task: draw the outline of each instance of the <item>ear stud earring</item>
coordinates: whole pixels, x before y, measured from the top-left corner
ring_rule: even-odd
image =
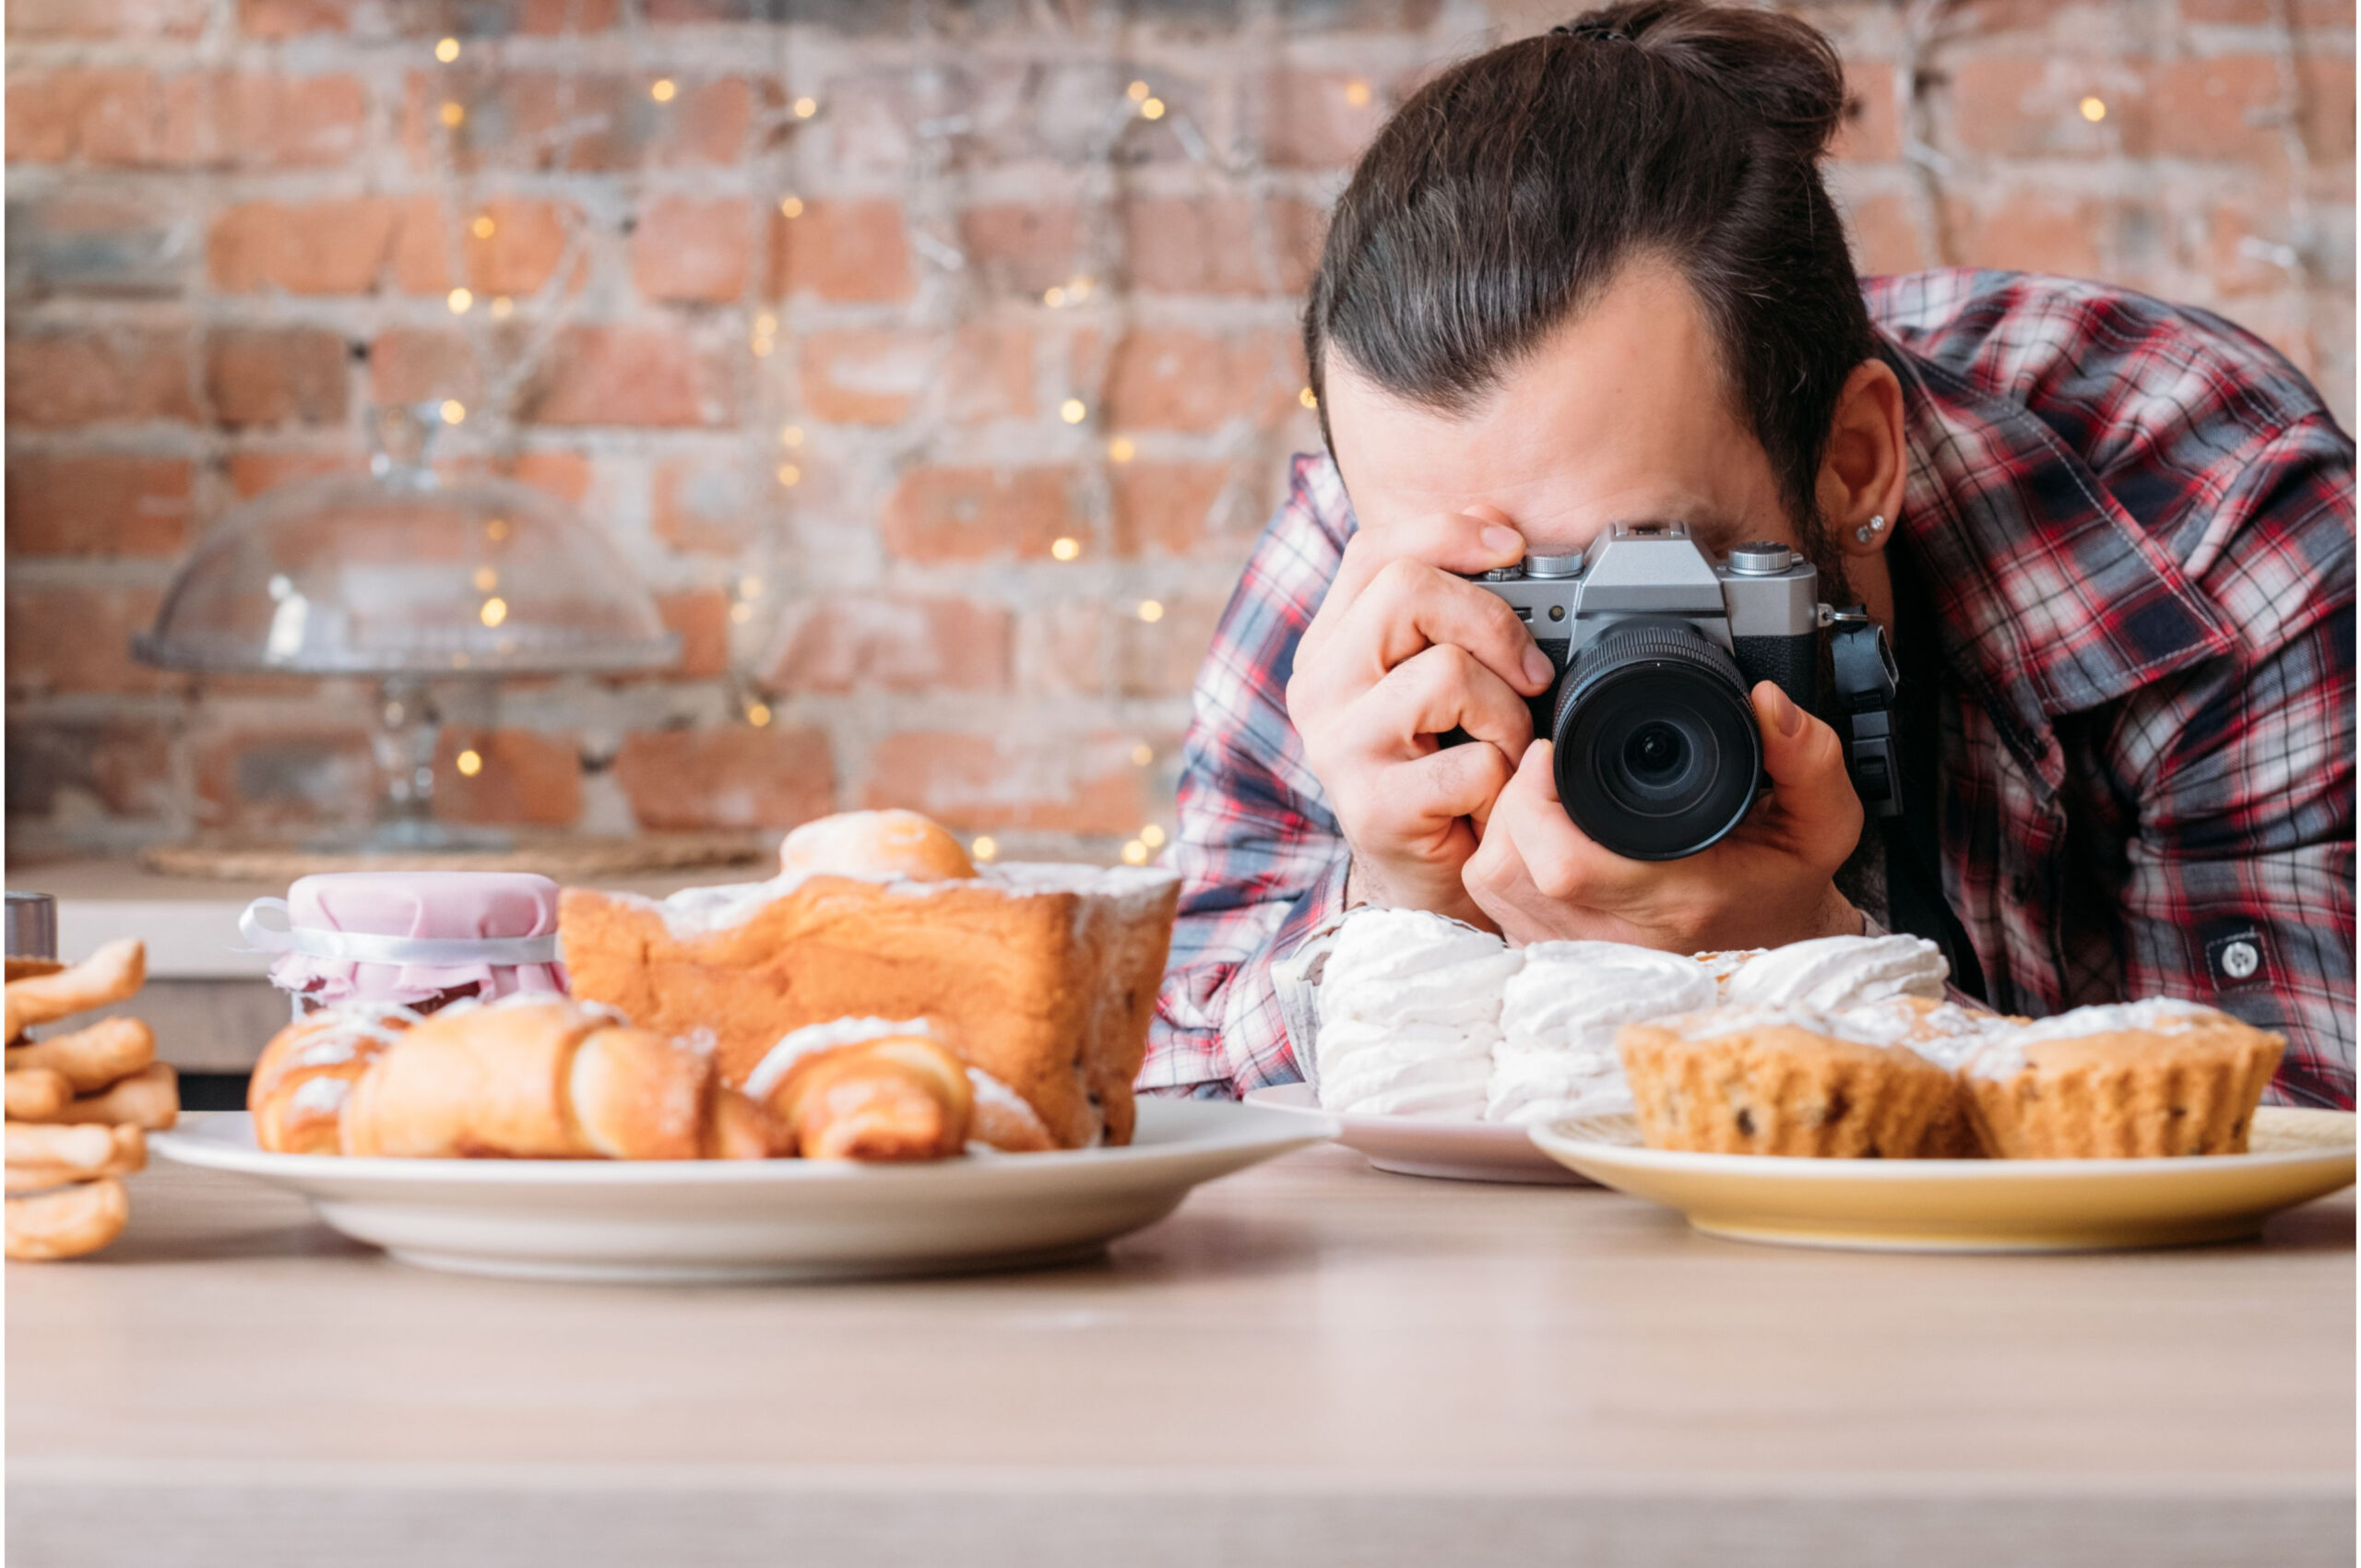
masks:
[[[1880,515],[1875,515],[1867,523],[1857,528],[1856,536],[1858,541],[1866,544],[1871,542],[1876,536],[1883,530],[1886,525],[1886,519]]]

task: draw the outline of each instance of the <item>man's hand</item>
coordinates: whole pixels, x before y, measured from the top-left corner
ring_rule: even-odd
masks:
[[[1535,741],[1492,808],[1478,849],[1466,863],[1464,881],[1471,897],[1510,940],[1601,939],[1679,952],[1770,946],[1818,936],[1859,933],[1862,917],[1835,889],[1832,878],[1857,843],[1865,815],[1845,771],[1842,742],[1834,731],[1794,704],[1774,683],[1764,682],[1752,691],[1772,790],[1733,833],[1700,854],[1671,861],[1639,861],[1615,855],[1591,840],[1568,818],[1558,798],[1549,742]]]
[[[1467,817],[1488,812],[1532,736],[1526,697],[1546,689],[1555,671],[1507,603],[1455,576],[1504,566],[1521,559],[1525,541],[1500,516],[1467,514],[1359,532],[1350,540],[1324,601],[1300,638],[1286,698],[1310,766],[1328,795],[1352,853],[1351,887],[1355,902],[1422,909],[1481,921],[1461,873],[1478,842]],[[1443,749],[1436,737],[1456,726],[1477,742]]]

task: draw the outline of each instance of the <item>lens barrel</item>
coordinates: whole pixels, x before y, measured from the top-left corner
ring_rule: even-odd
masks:
[[[1579,649],[1562,677],[1550,731],[1559,795],[1570,817],[1593,840],[1626,858],[1655,861],[1679,859],[1700,852],[1734,830],[1755,801],[1762,765],[1759,732],[1744,680],[1731,656],[1684,621],[1634,617],[1611,624]]]

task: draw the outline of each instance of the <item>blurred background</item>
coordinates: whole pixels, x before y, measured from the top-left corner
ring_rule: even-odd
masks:
[[[622,834],[639,828],[777,830],[839,806],[911,804],[1012,855],[1147,860],[1165,840],[1192,674],[1292,453],[1315,446],[1294,325],[1326,208],[1373,128],[1438,64],[1565,18],[1563,6],[1452,0],[17,0],[7,7],[6,793],[12,853],[124,851],[197,833],[299,832],[368,819],[382,785],[370,684],[277,676],[186,677],[136,665],[127,648],[192,544],[242,500],[369,460],[372,410],[395,402],[433,410],[438,469],[507,474],[573,505],[614,539],[682,644],[676,665],[649,676],[535,678],[452,704],[433,764],[433,811],[445,821]],[[2279,346],[2354,419],[2354,18],[2350,0],[1882,1],[1798,7],[1844,48],[1857,101],[1834,175],[1867,270],[1974,264],[2092,276],[2223,312]]]

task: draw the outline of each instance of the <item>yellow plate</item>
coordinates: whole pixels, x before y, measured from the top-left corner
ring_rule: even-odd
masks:
[[[2343,1111],[2264,1107],[2256,1111],[2248,1155],[2175,1158],[2053,1160],[1858,1160],[1695,1153],[1643,1147],[1631,1117],[1578,1119],[1531,1131],[1534,1142],[1555,1159],[1604,1185],[1683,1211],[1694,1228],[1708,1234],[1762,1242],[1878,1250],[1949,1251],[2064,1251],[2178,1245],[2255,1236],[2269,1214],[2350,1186],[2355,1176],[2355,1116]]]

